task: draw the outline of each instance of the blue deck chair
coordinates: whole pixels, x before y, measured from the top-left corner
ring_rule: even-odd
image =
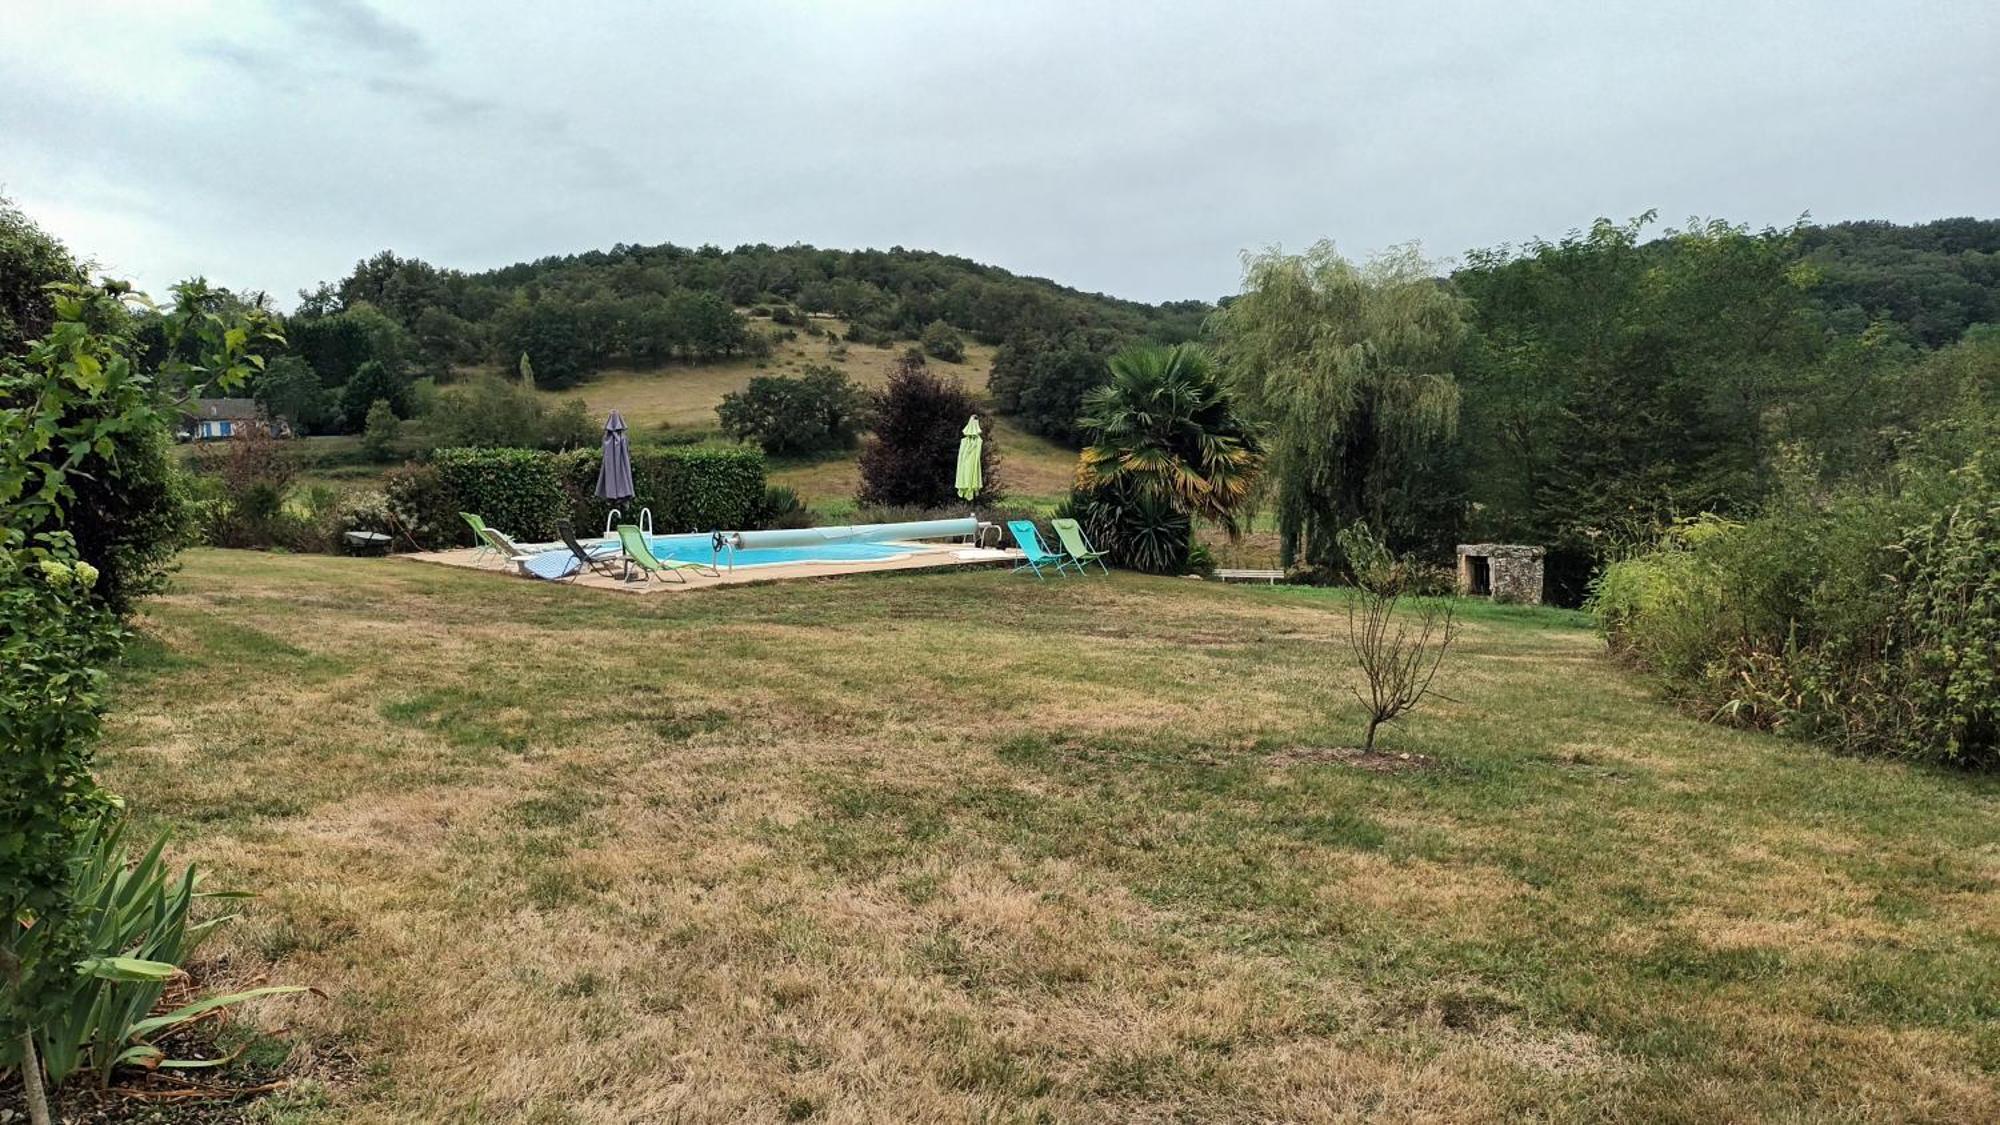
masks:
[[[1066,565],[1074,565],[1064,555],[1047,550],[1040,541],[1034,522],[1029,520],[1016,520],[1007,522],[1007,527],[1012,537],[1024,555],[1024,561],[1014,568],[1015,572],[1025,569],[1032,570],[1038,578],[1044,577],[1041,570],[1045,567],[1053,567],[1059,575]]]

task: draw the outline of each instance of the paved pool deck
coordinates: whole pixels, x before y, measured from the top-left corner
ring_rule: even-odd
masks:
[[[681,583],[670,576],[646,581],[627,581],[619,577],[587,572],[559,584],[583,588],[631,594],[675,593],[714,588],[810,578],[830,578],[861,574],[1016,565],[1023,557],[1019,550],[971,547],[961,544],[899,543],[909,554],[887,559],[822,563],[791,563],[737,567],[732,571],[725,567],[717,577],[688,571],[677,572],[687,580]],[[493,554],[468,548],[404,554],[393,557],[417,562],[478,570],[519,581],[545,581],[522,574],[516,567]],[[562,549],[561,545],[523,544],[524,550]]]

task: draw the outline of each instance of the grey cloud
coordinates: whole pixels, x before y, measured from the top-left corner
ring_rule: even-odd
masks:
[[[299,16],[308,28],[346,44],[403,64],[424,64],[433,58],[433,50],[424,37],[411,29],[382,15],[361,0],[285,0],[276,10]]]
[[[1554,0],[1530,10],[1459,0],[1422,5],[1034,0],[942,5],[929,0],[740,4],[606,0],[584,5],[267,0],[262,19],[128,7],[89,38],[48,30],[0,37],[0,131],[10,192],[64,202],[80,248],[141,272],[154,288],[196,269],[231,284],[289,293],[386,246],[468,269],[625,241],[929,247],[1136,299],[1213,297],[1236,288],[1241,249],[1330,238],[1353,255],[1415,239],[1435,256],[1525,239],[1645,211],[1781,224],[1808,210],[1822,220],[2000,214],[2000,147],[1981,143],[1999,88],[2000,9],[1982,0],[1943,0],[1912,14],[1852,0],[1691,0],[1683,5]]]

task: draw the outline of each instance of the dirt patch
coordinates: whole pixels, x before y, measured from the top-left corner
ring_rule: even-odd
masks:
[[[1386,773],[1419,771],[1439,768],[1438,760],[1426,755],[1402,752],[1369,751],[1352,747],[1293,747],[1275,752],[1267,757],[1267,764],[1278,767],[1323,764],[1338,764],[1368,771]]]

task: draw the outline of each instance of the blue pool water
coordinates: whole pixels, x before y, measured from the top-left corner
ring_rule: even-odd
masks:
[[[654,554],[661,559],[706,565],[712,561],[725,568],[733,564],[738,567],[783,564],[872,561],[887,559],[909,554],[910,547],[881,543],[833,543],[796,547],[749,548],[712,554],[710,537],[706,535],[651,536],[648,542]]]

